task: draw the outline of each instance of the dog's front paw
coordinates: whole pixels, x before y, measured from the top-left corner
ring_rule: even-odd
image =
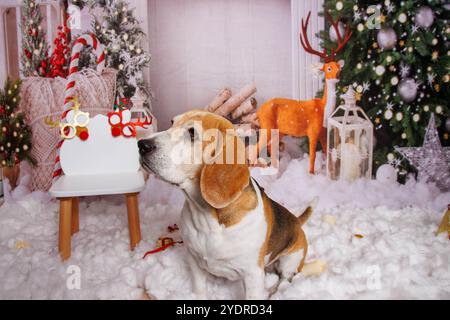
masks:
[[[194,300],[206,300],[207,298],[206,294],[205,292],[201,292],[199,293],[194,293]]]
[[[246,295],[246,300],[267,300],[269,296],[267,291],[265,290],[257,290],[259,291],[248,292],[247,290]]]

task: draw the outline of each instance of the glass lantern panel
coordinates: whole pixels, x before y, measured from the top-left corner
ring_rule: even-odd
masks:
[[[328,150],[327,161],[328,177],[333,180],[339,179],[341,162],[340,157],[340,153],[341,137],[339,128],[334,126],[330,125],[328,140]]]
[[[359,151],[361,155],[361,177],[366,177],[370,178],[371,158],[370,159],[371,153],[370,154],[371,144],[371,130],[365,129],[361,129],[361,131],[359,135],[359,141],[358,145]]]
[[[363,160],[359,148],[360,137],[361,131],[358,126],[350,126],[344,128],[345,132],[345,140],[340,149],[341,157],[340,179],[352,181],[361,177],[361,165]]]

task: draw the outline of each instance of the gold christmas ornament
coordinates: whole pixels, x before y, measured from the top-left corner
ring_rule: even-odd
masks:
[[[436,92],[440,92],[440,85],[439,84],[435,84],[434,87],[434,88]]]

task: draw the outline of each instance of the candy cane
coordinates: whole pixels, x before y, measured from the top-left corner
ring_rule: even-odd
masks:
[[[64,103],[64,110],[61,116],[61,123],[65,122],[68,113],[74,105],[75,91],[75,86],[76,84],[75,77],[78,72],[79,61],[81,50],[88,45],[92,47],[97,58],[97,72],[102,73],[105,66],[105,53],[104,47],[93,34],[84,34],[75,41],[72,49],[71,58],[69,69],[69,74],[66,87]],[[60,149],[64,142],[62,138],[57,145],[57,156],[55,160],[55,164],[53,174],[53,182],[55,182],[63,173],[60,162]]]

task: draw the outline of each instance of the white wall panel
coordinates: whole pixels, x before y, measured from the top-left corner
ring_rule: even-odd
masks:
[[[260,103],[274,96],[292,97],[291,20],[291,4],[289,0],[149,0],[149,35],[152,60],[150,71],[151,85],[154,93],[153,108],[160,121],[161,129],[167,128],[173,116],[193,108],[203,108],[223,86],[229,86],[235,91],[249,82],[254,81],[258,89],[257,98]]]

